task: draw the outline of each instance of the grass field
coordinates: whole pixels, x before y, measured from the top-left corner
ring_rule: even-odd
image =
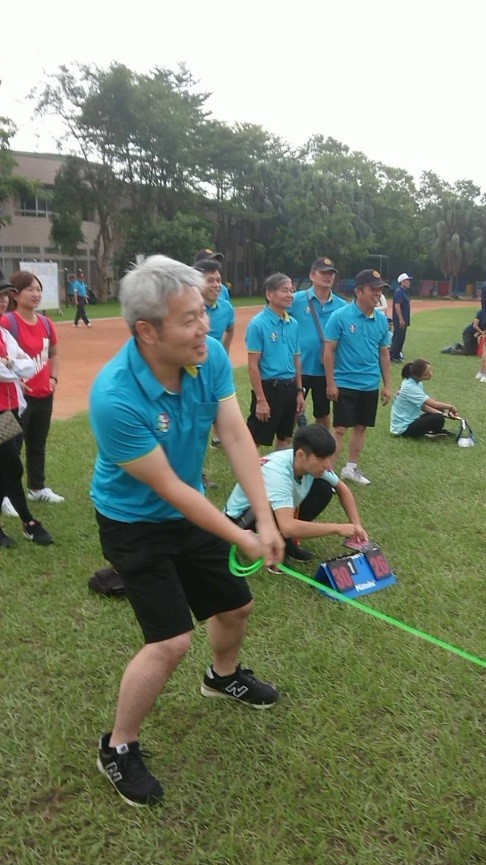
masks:
[[[91,304],[85,308],[89,319],[95,319],[115,317],[119,317],[121,313],[121,308],[118,300],[114,299],[108,301]],[[74,319],[75,312],[74,307],[68,307],[62,306],[62,316],[58,315],[57,310],[49,310],[45,311],[52,317],[55,322],[60,322]],[[256,295],[252,297],[240,297],[233,299],[234,307],[259,305],[264,304],[264,297]]]
[[[67,421],[54,423],[49,441],[48,482],[67,497],[61,506],[35,505],[35,513],[55,536],[56,546],[42,549],[21,540],[19,520],[6,519],[3,524],[19,542],[13,550],[1,550],[2,637],[2,749],[3,799],[0,811],[0,861],[16,865],[96,865],[115,862],[121,865],[465,865],[485,862],[486,837],[484,739],[484,669],[352,609],[329,600],[288,576],[275,577],[261,571],[249,579],[257,602],[241,661],[276,682],[284,694],[280,706],[264,714],[200,697],[199,686],[209,655],[203,626],[196,629],[192,649],[144,725],[141,740],[153,752],[149,764],[166,786],[166,805],[140,813],[124,804],[95,767],[97,735],[110,727],[121,671],[140,644],[140,634],[126,603],[89,595],[86,583],[93,570],[103,565],[88,493],[95,448],[85,415]],[[476,381],[477,359],[439,354],[461,332],[464,312],[456,309],[421,313],[407,335],[407,357],[426,356],[435,368],[428,392],[456,404],[478,434],[477,447],[462,450],[451,441],[393,440],[388,432],[389,408],[380,408],[376,430],[370,432],[361,466],[374,483],[367,489],[353,487],[370,537],[381,543],[398,576],[398,584],[363,600],[369,605],[481,657],[486,657],[484,610],[486,386]],[[233,483],[223,452],[210,449],[206,470],[219,483],[212,499],[221,507]],[[338,538],[309,542],[321,559],[344,551]],[[246,369],[235,374],[244,413],[250,403]],[[332,502],[329,519],[340,519],[339,506]],[[401,368],[393,366],[394,385],[398,387]]]

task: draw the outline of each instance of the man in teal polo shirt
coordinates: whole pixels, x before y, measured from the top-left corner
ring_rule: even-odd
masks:
[[[346,301],[333,293],[332,289],[338,273],[331,259],[324,256],[315,260],[311,266],[310,277],[312,284],[310,289],[295,292],[289,313],[299,323],[299,341],[301,352],[302,382],[305,397],[310,391],[312,395],[313,413],[316,422],[328,428],[330,424],[330,402],[327,396],[327,387],[323,362],[323,349],[325,325],[333,312],[346,305]]]
[[[202,291],[209,320],[209,335],[221,342],[228,353],[234,334],[235,315],[233,305],[228,301],[221,297],[221,266],[218,261],[211,259],[199,261],[194,268],[203,274],[204,280]]]
[[[267,500],[256,451],[237,404],[230,362],[221,344],[207,336],[209,328],[202,291],[202,276],[192,268],[162,256],[151,256],[122,279],[120,296],[122,312],[133,336],[97,376],[91,393],[91,423],[99,447],[91,491],[104,555],[123,576],[123,584],[147,643],[132,659],[123,675],[113,730],[101,736],[97,765],[129,805],[155,804],[164,797],[161,784],[146,768],[138,742],[139,726],[190,646],[193,618],[206,621],[214,658],[200,686],[203,696],[229,698],[261,709],[273,706],[280,696],[274,687],[239,666],[238,657],[253,602],[246,582],[232,576],[228,567],[229,544],[235,543],[253,560],[263,556],[270,565],[282,560],[284,550]],[[202,495],[201,474],[210,427],[214,419],[235,474],[246,490],[257,515],[258,534],[241,530]]]
[[[287,310],[292,303],[293,291],[290,278],[283,273],[275,273],[268,277],[263,284],[263,291],[267,300],[267,307],[250,320],[246,334],[246,344],[248,352],[248,368],[252,391],[250,411],[247,423],[256,445],[271,445],[277,436],[277,449],[290,447],[296,416],[304,410],[297,322],[287,314]]]
[[[86,326],[90,327],[92,326],[86,314],[85,307],[89,301],[88,294],[88,288],[84,280],[84,276],[82,271],[78,271],[78,277],[74,283],[72,283],[74,303],[76,307],[76,312],[74,322],[73,321],[74,326],[78,326],[80,318]]]
[[[209,335],[221,342],[228,354],[234,334],[235,313],[232,304],[227,300],[221,297],[222,284],[221,279],[221,264],[217,259],[200,259],[195,265],[195,269],[203,274],[204,280],[202,291],[209,320]],[[203,485],[207,488],[213,488],[217,486],[203,473]],[[220,442],[215,430],[211,440],[212,447],[218,447]]]
[[[333,423],[337,445],[336,459],[341,450],[347,428],[352,427],[347,464],[341,472],[341,478],[365,485],[370,483],[357,466],[365,443],[366,429],[375,424],[379,393],[380,377],[384,380],[380,398],[383,405],[389,402],[391,391],[390,357],[388,348],[391,339],[386,318],[375,307],[385,283],[378,272],[373,270],[362,270],[355,278],[355,301],[337,311],[330,317],[325,330],[324,364],[326,372],[328,398],[334,402]]]

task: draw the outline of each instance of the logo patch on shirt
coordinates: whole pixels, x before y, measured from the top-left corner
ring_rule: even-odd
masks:
[[[350,325],[349,329],[351,333],[355,333],[357,330],[357,328],[355,324],[354,323]]]
[[[158,416],[156,424],[158,430],[165,433],[169,430],[171,421],[169,416],[165,411]]]
[[[278,342],[279,337],[278,333],[274,332],[272,332],[271,337],[271,341],[275,343],[277,340]]]

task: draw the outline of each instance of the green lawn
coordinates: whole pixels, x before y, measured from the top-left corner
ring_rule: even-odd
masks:
[[[166,805],[154,810],[135,811],[124,804],[95,767],[97,735],[110,727],[121,672],[141,640],[127,603],[89,595],[86,584],[92,571],[103,564],[87,492],[95,450],[86,415],[71,420],[52,424],[48,466],[48,482],[67,497],[63,506],[35,505],[35,512],[57,538],[54,547],[40,549],[21,540],[18,520],[3,520],[19,544],[12,550],[0,550],[2,609],[2,772],[4,780],[0,838],[0,861],[17,865],[97,865],[114,862],[123,865],[468,865],[485,862],[484,669],[346,606],[335,603],[288,576],[274,577],[262,571],[250,578],[256,602],[242,661],[276,682],[284,694],[281,705],[264,714],[200,697],[199,685],[209,654],[203,626],[196,629],[193,648],[144,724],[142,742],[153,752],[149,764],[166,786]],[[475,381],[478,360],[439,354],[442,347],[460,338],[467,311],[449,309],[417,315],[406,339],[407,357],[426,356],[435,367],[429,393],[454,402],[479,435],[477,447],[463,450],[450,441],[397,441],[388,434],[389,408],[380,408],[376,430],[370,431],[361,467],[374,483],[367,489],[354,488],[369,535],[382,545],[398,576],[398,585],[363,599],[367,604],[479,656],[486,657],[484,605],[486,386]],[[208,474],[220,484],[211,496],[221,507],[233,483],[223,452],[211,449],[207,461]],[[309,542],[321,560],[344,551],[338,538]],[[245,414],[250,400],[245,369],[236,371],[239,397]],[[339,506],[332,502],[329,518],[340,519]],[[401,367],[393,366],[394,385],[398,387]]]

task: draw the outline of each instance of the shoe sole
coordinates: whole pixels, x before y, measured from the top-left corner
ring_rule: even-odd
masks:
[[[126,797],[118,788],[104,768],[99,756],[97,758],[96,764],[99,771],[103,776],[107,778],[118,794],[128,805],[138,808],[143,808],[150,807],[154,805],[161,804],[163,800],[162,799],[156,799],[150,802],[144,803],[134,801]]]
[[[34,502],[40,502],[52,504],[58,504],[64,502],[64,498],[63,497],[55,499],[49,498],[39,497],[35,497],[30,494],[27,494],[27,500]]]
[[[221,692],[207,687],[203,683],[200,688],[201,694],[206,697],[211,698],[219,698],[233,701],[250,708],[253,708],[259,710],[266,710],[274,707],[278,701],[277,699],[274,703],[262,704],[254,704],[243,700],[230,694],[225,694]]]

